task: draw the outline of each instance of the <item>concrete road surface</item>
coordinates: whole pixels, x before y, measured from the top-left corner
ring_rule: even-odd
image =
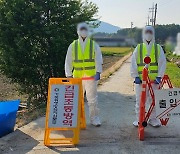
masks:
[[[81,131],[80,140],[80,144],[76,147],[67,148],[53,147],[48,148],[43,145],[44,127],[44,123],[45,119],[44,117],[32,122],[29,124],[17,130],[13,133],[5,137],[0,139],[0,154],[26,154],[24,153],[33,154],[41,154],[68,153],[73,154],[77,153],[84,154],[148,154],[180,154],[180,119],[171,119],[167,127],[153,128],[150,126],[147,127],[145,132],[146,138],[143,142],[138,140],[137,132],[137,128],[133,127],[132,123],[135,117],[134,110],[135,98],[133,88],[132,80],[130,77],[129,69],[130,65],[130,60],[127,60],[121,68],[105,83],[98,88],[99,94],[99,108],[101,109],[100,116],[102,120],[102,126],[98,128],[93,127],[89,123],[89,119],[87,122],[87,130]]]

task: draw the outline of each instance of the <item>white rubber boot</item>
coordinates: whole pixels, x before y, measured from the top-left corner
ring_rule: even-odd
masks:
[[[154,108],[151,114],[150,118],[148,122],[148,124],[154,127],[160,127],[161,125],[160,120],[156,118],[156,112],[155,108]]]
[[[136,119],[133,123],[134,126],[137,127],[139,126],[139,112],[136,111]]]
[[[136,128],[137,127],[139,126],[139,122],[137,120],[133,122],[133,124]]]
[[[160,121],[158,120],[159,119],[153,118],[149,120],[148,124],[149,124],[154,127],[160,127],[161,125]]]
[[[96,105],[90,105],[89,108],[89,112],[90,120],[91,124],[98,127],[99,126],[101,126],[100,118],[98,117],[99,113],[99,110]]]
[[[97,127],[100,127],[101,126],[101,122],[99,117],[95,116],[91,121],[91,124]]]

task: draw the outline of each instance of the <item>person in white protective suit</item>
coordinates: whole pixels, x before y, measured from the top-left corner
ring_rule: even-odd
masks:
[[[152,86],[154,90],[158,89],[158,85],[161,81],[161,80],[164,75],[166,68],[166,58],[163,50],[161,46],[155,43],[155,31],[153,27],[151,26],[146,26],[143,30],[142,35],[143,39],[143,43],[138,45],[135,49],[132,56],[131,63],[131,76],[135,79],[134,84],[135,82],[136,100],[135,110],[136,114],[136,119],[133,123],[133,125],[137,127],[138,126],[139,114],[139,107],[141,94],[142,84],[141,86],[142,80],[142,71],[145,65],[144,62],[144,58],[148,55],[151,59],[151,63],[148,65],[149,73],[150,80],[154,82],[153,83]],[[148,122],[148,123],[154,127],[158,127],[161,126],[160,122],[157,118],[156,120],[156,115],[155,108],[152,112],[152,113]],[[151,105],[152,99],[148,90],[147,91],[146,105],[147,104]]]
[[[98,105],[97,98],[97,82],[100,78],[100,75],[102,71],[102,65],[103,63],[101,50],[98,44],[89,38],[89,29],[88,25],[84,22],[83,23],[79,23],[77,27],[77,33],[79,37],[78,39],[73,41],[70,45],[67,52],[65,63],[65,73],[67,78],[82,78],[83,88],[87,98],[89,108],[89,112],[90,120],[91,124],[95,126],[100,126],[101,124],[99,116],[99,110],[97,106]]]

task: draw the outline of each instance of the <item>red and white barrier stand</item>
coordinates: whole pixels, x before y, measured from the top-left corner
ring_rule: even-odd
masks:
[[[159,86],[159,90],[155,90],[155,92],[152,87],[152,83],[155,81],[151,81],[148,75],[148,63],[149,65],[151,61],[150,57],[145,57],[144,61],[146,65],[143,70],[142,77],[142,88],[140,105],[139,124],[138,132],[140,140],[143,141],[145,137],[144,130],[147,125],[149,118],[155,106],[156,106],[156,110],[157,118],[160,119],[162,125],[167,125],[168,122],[170,117],[175,116],[179,116],[180,118],[180,88],[173,88],[173,87],[169,78],[167,74],[163,77],[161,82]],[[148,90],[152,98],[152,102],[149,108],[146,113],[146,106],[145,101],[146,103],[146,95]],[[168,89],[161,90],[163,88],[166,83],[168,87]]]

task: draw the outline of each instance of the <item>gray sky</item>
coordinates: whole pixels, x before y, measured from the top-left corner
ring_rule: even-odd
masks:
[[[149,12],[149,8],[152,7],[153,2],[158,4],[157,23],[160,24],[172,24],[170,23],[180,24],[180,0],[90,0],[97,4],[99,8],[99,12],[98,14],[100,18],[101,16],[100,20],[107,22],[120,27],[122,28],[126,27],[130,27],[131,20],[132,22],[133,20],[135,26],[139,27],[143,27],[147,21],[147,19]]]

